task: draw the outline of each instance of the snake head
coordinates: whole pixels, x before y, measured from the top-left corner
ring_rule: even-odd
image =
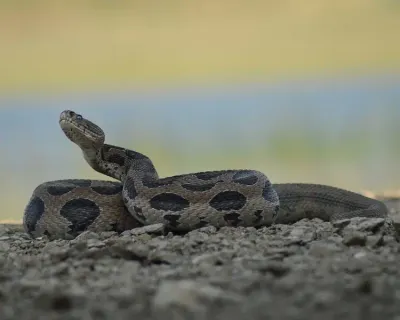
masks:
[[[100,148],[104,143],[105,135],[102,129],[92,122],[71,110],[64,110],[60,115],[59,123],[61,128],[67,137],[73,142],[83,149],[94,148]]]

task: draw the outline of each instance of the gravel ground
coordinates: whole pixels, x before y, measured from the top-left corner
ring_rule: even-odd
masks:
[[[400,214],[400,198],[385,201],[391,210],[391,219],[354,219],[341,221],[334,224],[317,220],[303,220],[291,225],[277,225],[267,228],[223,228],[218,231],[209,226],[183,235],[157,235],[154,230],[139,232],[127,231],[120,235],[110,232],[97,234],[86,232],[72,241],[39,239],[33,240],[23,233],[20,226],[0,225],[0,319],[38,319],[41,315],[54,319],[240,319],[246,318],[257,319],[271,318],[292,319],[400,319],[400,248],[396,231]]]

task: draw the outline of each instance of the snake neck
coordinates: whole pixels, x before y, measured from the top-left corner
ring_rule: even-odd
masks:
[[[146,156],[138,152],[111,145],[105,144],[99,148],[82,149],[84,157],[88,164],[96,171],[118,180],[124,182],[128,175],[133,178],[140,179],[146,178],[152,180],[158,180],[158,174],[151,160]]]

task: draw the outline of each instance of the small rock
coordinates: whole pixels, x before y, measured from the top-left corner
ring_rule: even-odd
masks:
[[[383,218],[363,218],[359,221],[358,226],[358,230],[363,231],[370,231],[375,233],[380,227],[384,225],[385,221],[385,219]]]
[[[122,237],[127,236],[131,236],[131,230],[127,230],[123,231],[120,235]]]
[[[315,229],[309,226],[298,226],[294,225],[293,229],[291,231],[288,236],[291,242],[302,243],[307,243],[312,241],[316,239],[316,234]]]
[[[361,232],[357,231],[352,231],[354,232],[346,232],[343,238],[343,244],[345,244],[347,246],[363,246],[366,244],[367,238],[365,234]]]
[[[350,219],[349,218],[349,222],[343,229],[343,233],[347,230],[351,230],[365,232],[371,232],[376,233],[385,223],[385,219],[381,218],[371,218],[359,217],[355,217]]]
[[[79,296],[77,297],[63,290],[44,290],[38,294],[35,300],[35,305],[42,309],[48,310],[52,310],[60,312],[61,311],[67,311],[78,305],[82,304],[84,300],[84,296]]]
[[[322,291],[315,295],[314,302],[314,304],[319,308],[325,308],[331,305],[337,299],[333,292],[327,291]]]
[[[28,240],[32,240],[32,239],[28,234],[24,233],[16,233],[15,235],[20,238],[23,239]]]
[[[66,262],[62,262],[55,265],[55,266],[51,268],[51,275],[56,276],[58,276],[68,274],[69,269],[69,265]]]
[[[70,254],[70,250],[67,248],[59,248],[58,250],[54,250],[48,253],[50,253],[51,260],[54,262],[58,262],[66,260],[69,256]]]
[[[104,240],[112,237],[118,235],[118,233],[114,231],[106,231],[104,232],[100,232],[99,234],[100,238]]]
[[[265,273],[269,273],[278,278],[285,276],[285,275],[291,271],[291,267],[281,262],[273,261],[269,261],[265,263],[264,263],[259,266],[258,270]]]
[[[141,241],[146,242],[152,239],[152,236],[149,234],[147,233],[143,233],[145,234],[141,234],[135,237],[135,239]]]
[[[392,218],[393,225],[395,230],[398,236],[399,234],[400,236],[400,215],[394,215],[390,218]]]
[[[9,229],[6,225],[2,224],[0,224],[0,236],[3,236],[8,234],[10,230]]]
[[[220,262],[220,254],[218,253],[206,253],[194,257],[192,258],[192,262],[194,265],[203,264],[216,265],[219,260]]]
[[[339,249],[336,243],[329,243],[320,241],[318,242],[314,242],[310,244],[310,247],[308,251],[308,254],[314,257],[322,258],[325,257],[330,256],[334,253],[340,251],[340,247]]]
[[[399,243],[397,242],[395,237],[390,235],[384,235],[383,237],[383,241],[385,245],[393,244],[397,245]]]
[[[82,252],[87,249],[87,243],[82,241],[83,242],[71,242],[71,247],[74,251],[78,252]]]
[[[359,259],[363,259],[367,257],[367,253],[364,251],[359,251],[354,254],[354,258]]]
[[[373,283],[372,279],[367,278],[363,278],[365,279],[362,279],[358,282],[356,287],[357,291],[363,294],[371,294],[373,290]]]
[[[206,233],[200,231],[196,229],[191,231],[187,234],[186,233],[185,238],[189,238],[191,242],[192,241],[193,241],[197,243],[203,243],[209,239],[210,237],[210,235]],[[223,243],[224,239],[220,240],[218,239],[219,242],[221,246],[225,245]],[[223,235],[221,234],[220,234],[221,236]]]
[[[148,256],[148,260],[150,263],[159,264],[178,264],[178,263],[181,259],[182,258],[178,255],[174,253],[167,252],[161,251],[155,251],[157,252],[153,252]]]
[[[196,231],[208,234],[213,234],[217,232],[217,228],[213,226],[208,226],[200,228]]]
[[[367,246],[374,247],[379,247],[385,244],[383,235],[369,235],[371,236],[367,236]]]
[[[153,234],[155,233],[159,234],[163,233],[164,229],[164,224],[160,223],[156,224],[154,224],[136,228],[131,230],[130,229],[130,234],[134,236],[136,236],[147,233]]]
[[[344,228],[348,225],[350,224],[351,220],[352,219],[343,219],[339,220],[336,220],[332,221],[332,225],[336,228],[340,229],[340,230]]]
[[[90,249],[91,248],[100,248],[105,246],[105,243],[102,241],[98,239],[88,239],[87,243],[87,247]]]
[[[108,248],[103,246],[104,247],[97,248],[99,247],[93,247],[89,248],[81,253],[80,257],[94,260],[98,260],[103,258],[106,257],[110,256],[110,252]]]
[[[42,252],[45,253],[50,253],[54,251],[56,251],[61,248],[60,247],[57,242],[53,241],[49,242],[43,247]]]
[[[292,272],[287,275],[288,276],[282,277],[277,279],[277,285],[285,291],[290,292],[294,292],[295,289],[301,287],[302,280],[296,272]]]
[[[10,249],[10,244],[6,242],[2,241],[0,241],[0,252],[8,252]]]
[[[207,301],[211,301],[220,300],[235,303],[239,303],[242,299],[242,297],[236,294],[227,292],[219,288],[205,284],[190,280],[182,280],[178,281],[165,281],[161,283],[153,299],[153,306],[157,309],[163,309],[175,306],[176,307],[180,307],[188,311],[196,312],[197,311],[202,311],[207,307],[203,304]]]
[[[76,239],[71,240],[71,243],[74,243],[86,241],[90,239],[98,239],[100,238],[99,234],[96,233],[91,231],[84,231],[75,238]]]
[[[116,243],[109,248],[110,252],[113,256],[117,258],[121,258],[125,260],[132,260],[141,262],[147,260],[150,251],[148,247],[144,245],[139,245],[135,243],[130,244],[122,243]]]

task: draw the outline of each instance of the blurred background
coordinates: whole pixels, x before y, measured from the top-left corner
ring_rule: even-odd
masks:
[[[71,109],[99,124],[107,134],[106,142],[136,150],[150,156],[162,177],[191,172],[231,168],[250,168],[263,171],[274,182],[308,182],[328,184],[356,191],[395,189],[399,187],[400,129],[400,2],[395,0],[340,0],[332,1],[310,0],[281,0],[191,1],[177,0],[115,1],[0,0],[0,220],[10,219],[19,220],[34,188],[45,181],[72,177],[110,179],[94,172],[85,162],[79,149],[66,138],[57,124],[61,110]]]

